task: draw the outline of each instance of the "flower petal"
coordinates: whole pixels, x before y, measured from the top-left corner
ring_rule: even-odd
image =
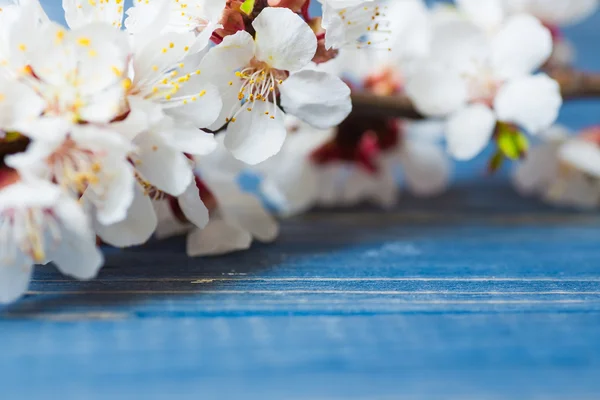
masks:
[[[226,134],[224,144],[236,158],[250,165],[254,165],[266,160],[279,152],[285,140],[286,135],[286,131],[283,120],[284,116],[283,112],[275,105],[268,102],[256,101],[251,105],[252,111],[242,110],[237,118],[235,122],[230,122]]]
[[[289,71],[297,71],[308,65],[316,53],[317,45],[316,36],[307,23],[299,16],[287,8],[271,8],[264,8],[252,24],[255,30],[256,53],[257,59],[268,64],[273,68]]]
[[[96,276],[103,264],[104,258],[102,253],[96,245],[96,235],[92,230],[87,216],[79,204],[74,200],[64,195],[55,206],[54,210],[60,222],[61,230],[61,238],[58,246],[48,251],[48,258],[54,262],[59,270],[64,274],[78,279],[87,280],[91,279]]]
[[[249,232],[257,239],[263,242],[271,242],[277,237],[279,230],[278,224],[273,218],[265,209],[260,201],[253,195],[241,191],[237,183],[226,180],[215,180],[211,178],[207,182],[211,191],[216,198],[219,205],[219,210],[223,218],[228,224],[237,226],[244,230]]]
[[[495,36],[492,43],[492,61],[494,70],[497,76],[504,79],[522,76],[532,73],[544,64],[552,54],[553,40],[549,29],[542,25],[539,20],[529,15],[518,15],[510,18]]]
[[[438,145],[420,140],[408,140],[405,144],[401,157],[404,174],[405,179],[410,191],[417,196],[425,197],[434,196],[440,194],[448,188],[450,176],[450,162],[444,151]]]
[[[477,73],[481,66],[487,62],[489,55],[489,41],[484,31],[472,23],[462,20],[456,20],[437,24],[434,29],[431,47],[431,54],[434,60],[441,64],[446,68],[462,73]]]
[[[530,195],[540,193],[549,186],[558,174],[559,169],[558,150],[560,142],[553,141],[553,142],[544,143],[533,148],[529,151],[525,159],[520,164],[515,171],[513,178],[513,182],[518,192],[524,195]]]
[[[135,156],[136,164],[136,168],[141,174],[143,178],[159,189],[173,196],[178,196],[184,192],[192,180],[193,176],[191,163],[182,152],[173,148],[169,142],[168,138],[160,134],[152,132],[148,132],[137,136],[134,142],[137,146],[138,150]]]
[[[597,144],[582,140],[576,139],[567,142],[560,148],[559,155],[559,159],[585,173],[595,177],[600,177],[600,149]]]
[[[471,159],[480,153],[488,144],[493,134],[496,123],[496,118],[491,109],[484,105],[480,104],[475,104],[467,107],[451,116],[447,123],[447,140],[448,150],[451,155],[457,159],[462,160],[467,160]]]
[[[562,0],[526,1],[522,0],[504,0],[510,11],[514,13],[520,12],[534,15],[545,23],[550,25],[561,26],[569,25],[578,23],[593,14],[599,8],[599,2],[596,0],[570,0],[566,1]]]
[[[494,102],[494,107],[500,121],[517,124],[533,134],[537,133],[550,127],[556,121],[562,103],[562,99],[558,83],[543,73],[538,75],[521,78],[510,82],[502,87],[499,91]]]
[[[303,70],[290,76],[280,87],[281,95],[281,105],[287,113],[295,116],[317,128],[324,129],[338,125],[348,116],[352,109],[352,105],[350,97],[350,89],[340,78],[330,74],[313,70]]]
[[[32,264],[21,255],[14,262],[10,264],[2,264],[0,267],[0,303],[6,304],[14,301],[18,299],[27,291],[31,277],[32,271]]]
[[[97,224],[95,228],[96,232],[102,239],[106,243],[116,247],[120,247],[124,248],[143,244],[147,242],[155,230],[157,225],[157,219],[150,199],[145,195],[143,190],[139,184],[135,184],[135,193],[133,201],[126,219],[118,223],[108,226]]]
[[[237,226],[227,224],[224,220],[217,219],[211,221],[205,229],[201,230],[194,230],[188,235],[187,242],[187,253],[189,257],[206,256],[214,256],[221,255],[250,248],[252,241],[252,237],[250,233]]]
[[[68,25],[72,29],[76,29],[92,22],[100,22],[108,24],[118,29],[121,28],[123,17],[123,2],[119,0],[98,1],[80,0],[62,0],[62,6],[65,12],[65,19]]]
[[[217,145],[214,134],[203,131],[197,128],[193,125],[184,121],[175,121],[171,138],[169,139],[172,146],[182,152],[193,155],[206,155],[211,153],[216,149]]]
[[[498,26],[503,22],[504,16],[504,8],[501,0],[456,0],[456,3],[461,12],[465,13],[469,19],[485,29],[492,29]]]
[[[193,181],[182,195],[178,197],[178,203],[183,213],[187,219],[197,227],[201,229],[207,225],[209,221],[209,212],[202,200],[196,183]]]
[[[466,103],[468,94],[466,82],[458,74],[448,70],[439,65],[430,65],[425,65],[409,77],[406,88],[407,95],[411,98],[417,108],[420,112],[429,116],[445,116],[460,108]]]

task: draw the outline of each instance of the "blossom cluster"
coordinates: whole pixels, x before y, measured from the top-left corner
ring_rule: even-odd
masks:
[[[320,0],[322,17],[310,16],[310,0],[135,0],[128,10],[123,0],[62,0],[66,27],[49,19],[38,0],[0,0],[0,148],[3,156],[0,171],[0,302],[11,302],[26,292],[34,264],[54,263],[64,274],[80,279],[92,279],[103,265],[102,244],[123,248],[143,244],[152,239],[186,232],[188,255],[215,255],[248,248],[254,239],[269,243],[279,234],[275,216],[295,215],[317,205],[337,206],[369,201],[391,208],[398,199],[398,170],[411,193],[423,196],[437,195],[448,186],[452,158],[464,160],[473,158],[492,142],[498,146],[497,160],[522,158],[528,150],[528,136],[547,131],[555,123],[562,101],[559,84],[541,70],[568,63],[573,52],[558,35],[560,25],[578,21],[597,8],[597,0],[456,0],[456,5],[427,8],[423,0]],[[388,96],[407,95],[426,119],[418,122],[353,113],[351,92]],[[518,174],[521,188],[556,193],[556,186],[547,174],[544,179],[530,178],[538,158],[533,152]],[[582,147],[581,142],[570,143],[561,151],[553,140],[550,158],[577,160]],[[244,190],[239,178],[250,173],[259,179],[255,191]]]

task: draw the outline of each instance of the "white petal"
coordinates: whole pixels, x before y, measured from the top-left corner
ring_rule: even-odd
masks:
[[[456,3],[460,10],[467,15],[470,20],[476,23],[483,28],[492,29],[500,25],[504,18],[504,12],[503,5],[501,0],[456,0]]]
[[[6,264],[0,265],[0,303],[9,303],[18,299],[27,291],[31,277],[33,267],[30,262],[22,257],[19,257],[16,263]]]
[[[108,225],[125,220],[129,208],[132,203],[134,195],[134,189],[135,181],[131,164],[123,163],[120,168],[115,168],[114,175],[107,188],[101,203],[94,203],[97,207],[97,218],[103,224]]]
[[[582,140],[576,139],[568,141],[560,148],[559,157],[562,161],[586,173],[595,177],[600,177],[600,147],[596,144]]]
[[[302,18],[287,8],[270,8],[264,8],[252,24],[256,31],[255,39],[256,43],[256,55],[258,59],[277,69],[291,71],[297,71],[308,65],[316,53],[317,45],[317,40],[314,33]]]
[[[193,155],[206,155],[211,153],[216,149],[217,145],[214,134],[203,131],[197,128],[193,125],[184,121],[175,121],[173,128],[172,136],[170,140],[172,146],[182,152]]]
[[[447,123],[447,143],[449,153],[458,160],[468,160],[478,155],[488,144],[493,134],[497,120],[494,114],[486,105],[476,104],[467,107],[451,116]]]
[[[126,219],[118,223],[108,226],[97,224],[96,231],[105,243],[118,247],[127,247],[139,245],[146,243],[152,235],[156,228],[157,224],[157,219],[150,199],[144,193],[142,188],[137,183],[135,186],[135,195]]]
[[[79,279],[86,280],[91,279],[96,276],[104,261],[103,255],[96,245],[96,235],[91,229],[88,217],[84,212],[80,205],[73,199],[63,196],[54,209],[61,223],[61,238],[58,246],[48,251],[48,258],[53,261],[61,272],[66,275]]]
[[[65,19],[68,25],[72,30],[93,22],[100,22],[112,25],[115,29],[120,29],[122,24],[124,6],[123,1],[115,0],[99,1],[77,0],[63,0],[62,5],[65,12]]]
[[[552,54],[553,40],[549,29],[542,25],[539,20],[529,15],[517,15],[509,19],[500,31],[496,34],[492,43],[492,61],[496,75],[504,79],[522,76],[532,73],[544,64]]]
[[[562,99],[558,83],[544,74],[539,74],[534,76],[521,78],[510,82],[505,85],[499,90],[494,103],[494,107],[500,121],[517,124],[533,134],[537,133],[550,127],[556,121],[562,103]]]
[[[513,182],[517,190],[523,195],[529,195],[542,192],[555,178],[558,174],[559,168],[558,152],[559,142],[552,142],[548,143],[544,143],[533,148],[529,151],[524,161],[522,161],[515,171],[513,178]]]
[[[58,201],[61,191],[59,187],[45,180],[33,179],[27,178],[7,186],[0,190],[0,209],[6,209],[23,207],[46,208],[53,208]]]
[[[315,204],[318,196],[318,172],[308,163],[294,158],[295,163],[289,163],[277,166],[277,170],[272,172],[268,177],[265,177],[261,184],[261,192],[272,204],[276,206],[279,215],[287,217],[299,214],[308,210]]]
[[[212,125],[217,119],[222,111],[223,103],[218,87],[212,84],[208,83],[206,79],[202,78],[198,75],[194,75],[183,85],[181,90],[173,98],[173,102],[165,104],[167,114],[171,115],[179,120],[185,119],[194,123],[197,128],[206,128]]]
[[[389,210],[397,204],[399,194],[398,185],[392,169],[383,167],[376,173],[370,173],[361,168],[352,166],[349,175],[347,176],[342,189],[340,201],[343,206],[352,206],[365,201],[369,201],[374,203],[378,206]]]
[[[406,88],[407,95],[411,98],[414,103],[416,108],[422,113],[429,116],[444,116],[462,107],[467,102],[467,85],[460,75],[443,67],[429,64],[422,67],[414,74],[409,77]]]
[[[387,58],[391,56],[391,60],[396,60],[400,62],[413,60],[418,57],[424,57],[428,54],[432,37],[432,31],[429,11],[424,3],[420,0],[405,0],[401,1],[394,1],[386,3],[386,19],[389,24],[388,30],[392,31],[389,46],[392,51],[382,52],[378,51],[372,56],[378,56],[383,58]],[[364,62],[369,62],[361,49],[355,52],[360,54],[360,59]],[[373,33],[373,40],[377,40],[380,33]]]
[[[279,229],[277,222],[272,217],[264,208],[262,204],[255,196],[241,191],[237,183],[230,180],[218,181],[211,180],[207,181],[210,189],[216,198],[219,205],[219,210],[223,218],[228,224],[238,226],[244,230],[250,232],[252,236],[263,242],[271,242],[277,237]]]
[[[532,14],[546,23],[550,25],[563,26],[577,23],[588,17],[597,11],[599,4],[598,0],[570,0],[566,1],[562,0],[504,0],[508,7],[513,13],[520,12]]]
[[[142,83],[151,82],[157,80],[171,69],[181,62],[189,52],[189,45],[194,42],[195,38],[194,33],[177,33],[171,32],[163,34],[151,41],[146,42],[142,45],[137,46],[133,59],[134,79],[133,83],[135,87],[141,86]]]
[[[149,132],[137,136],[134,142],[139,148],[135,156],[136,164],[136,168],[141,174],[143,178],[159,189],[174,196],[178,196],[184,192],[192,180],[193,176],[191,163],[182,152],[171,147],[167,137],[157,133]]]
[[[431,56],[445,67],[460,73],[471,73],[476,72],[487,62],[489,55],[489,40],[485,33],[475,25],[466,21],[458,20],[437,25],[434,30],[431,48]]]
[[[402,153],[402,164],[406,181],[411,192],[416,195],[424,197],[437,195],[446,190],[449,184],[450,172],[450,162],[445,153],[438,145],[418,140],[407,140]]]
[[[295,116],[317,128],[324,129],[338,125],[348,116],[352,109],[352,105],[350,97],[350,90],[346,84],[336,76],[323,72],[311,70],[303,70],[290,76],[280,87],[281,95],[281,105],[287,113]]]
[[[147,2],[133,1],[134,7],[130,7],[126,12],[127,16],[124,23],[127,31],[132,37],[134,42],[138,45],[154,40],[159,34],[167,32],[165,29],[169,21],[170,15],[169,11],[171,4],[171,0],[164,0],[160,1],[153,1]]]
[[[153,203],[156,214],[158,220],[158,224],[154,236],[158,239],[163,239],[183,234],[188,232],[193,229],[193,225],[181,221],[174,215],[170,200],[161,200],[153,202]]]
[[[585,210],[591,210],[597,208],[600,202],[600,188],[597,181],[590,180],[588,177],[581,173],[572,173],[565,177],[558,177],[547,190],[543,194],[545,200],[556,205],[572,207]]]
[[[239,195],[231,199],[225,205],[220,203],[223,217],[228,223],[237,225],[243,229],[249,231],[253,237],[262,242],[271,242],[275,240],[279,233],[279,227],[277,223],[271,215],[267,213],[260,201],[252,195],[244,193],[240,193]]]
[[[201,229],[207,225],[209,221],[209,212],[202,200],[197,185],[193,180],[184,193],[178,197],[178,203],[183,213],[187,219],[197,227]]]
[[[187,242],[187,253],[189,257],[206,256],[212,256],[221,255],[250,248],[252,241],[252,237],[250,233],[237,226],[228,225],[225,221],[218,219],[210,222],[208,226],[202,230],[194,230],[188,235]]]
[[[230,122],[225,137],[225,145],[237,159],[251,165],[257,164],[266,160],[279,152],[285,140],[286,132],[283,119],[284,115],[282,111],[274,104],[267,102],[257,101],[251,104],[252,111],[242,110],[237,118],[235,122]]]
[[[248,64],[254,56],[255,46],[254,41],[251,35],[244,31],[240,31],[232,35],[226,36],[220,44],[212,48],[203,59],[200,68],[203,73],[210,74],[210,82],[222,81],[226,83],[234,77],[234,72]]]
[[[139,134],[158,124],[164,118],[164,114],[160,104],[143,98],[138,96],[128,96],[129,109],[129,113],[123,121],[110,123],[110,129],[117,132],[128,140],[132,140]]]

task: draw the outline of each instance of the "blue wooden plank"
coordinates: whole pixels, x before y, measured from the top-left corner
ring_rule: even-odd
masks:
[[[387,214],[363,211],[353,219],[346,213],[317,213],[285,224],[283,240],[272,246],[260,246],[251,252],[205,260],[188,260],[179,251],[181,240],[110,256],[108,267],[96,282],[82,283],[65,279],[53,270],[39,270],[28,298],[4,310],[0,341],[8,350],[0,359],[4,391],[16,398],[59,392],[67,398],[139,397],[226,398],[319,398],[396,398],[402,395],[427,398],[487,398],[493,393],[499,398],[593,398],[600,390],[596,377],[600,370],[600,273],[595,251],[600,228],[593,217],[562,213],[536,213],[507,220],[494,214],[475,218],[434,220],[407,217],[403,212]],[[38,383],[26,386],[25,377]]]

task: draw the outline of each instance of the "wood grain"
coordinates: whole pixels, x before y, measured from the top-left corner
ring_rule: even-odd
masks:
[[[595,399],[600,398],[600,215],[553,209],[534,200],[520,197],[510,187],[508,169],[490,178],[484,175],[488,153],[472,162],[456,165],[453,189],[439,199],[422,200],[404,196],[398,209],[385,213],[366,206],[347,210],[316,210],[305,217],[283,222],[281,238],[273,245],[256,245],[250,251],[217,258],[191,259],[184,256],[184,241],[176,239],[125,252],[107,250],[107,264],[95,282],[78,282],[61,276],[53,267],[38,267],[26,299],[0,310],[0,399],[287,399],[461,399]],[[599,16],[565,32],[580,48],[579,68],[600,71],[597,47]],[[577,129],[599,121],[600,101],[570,102],[562,111],[560,122]]]

